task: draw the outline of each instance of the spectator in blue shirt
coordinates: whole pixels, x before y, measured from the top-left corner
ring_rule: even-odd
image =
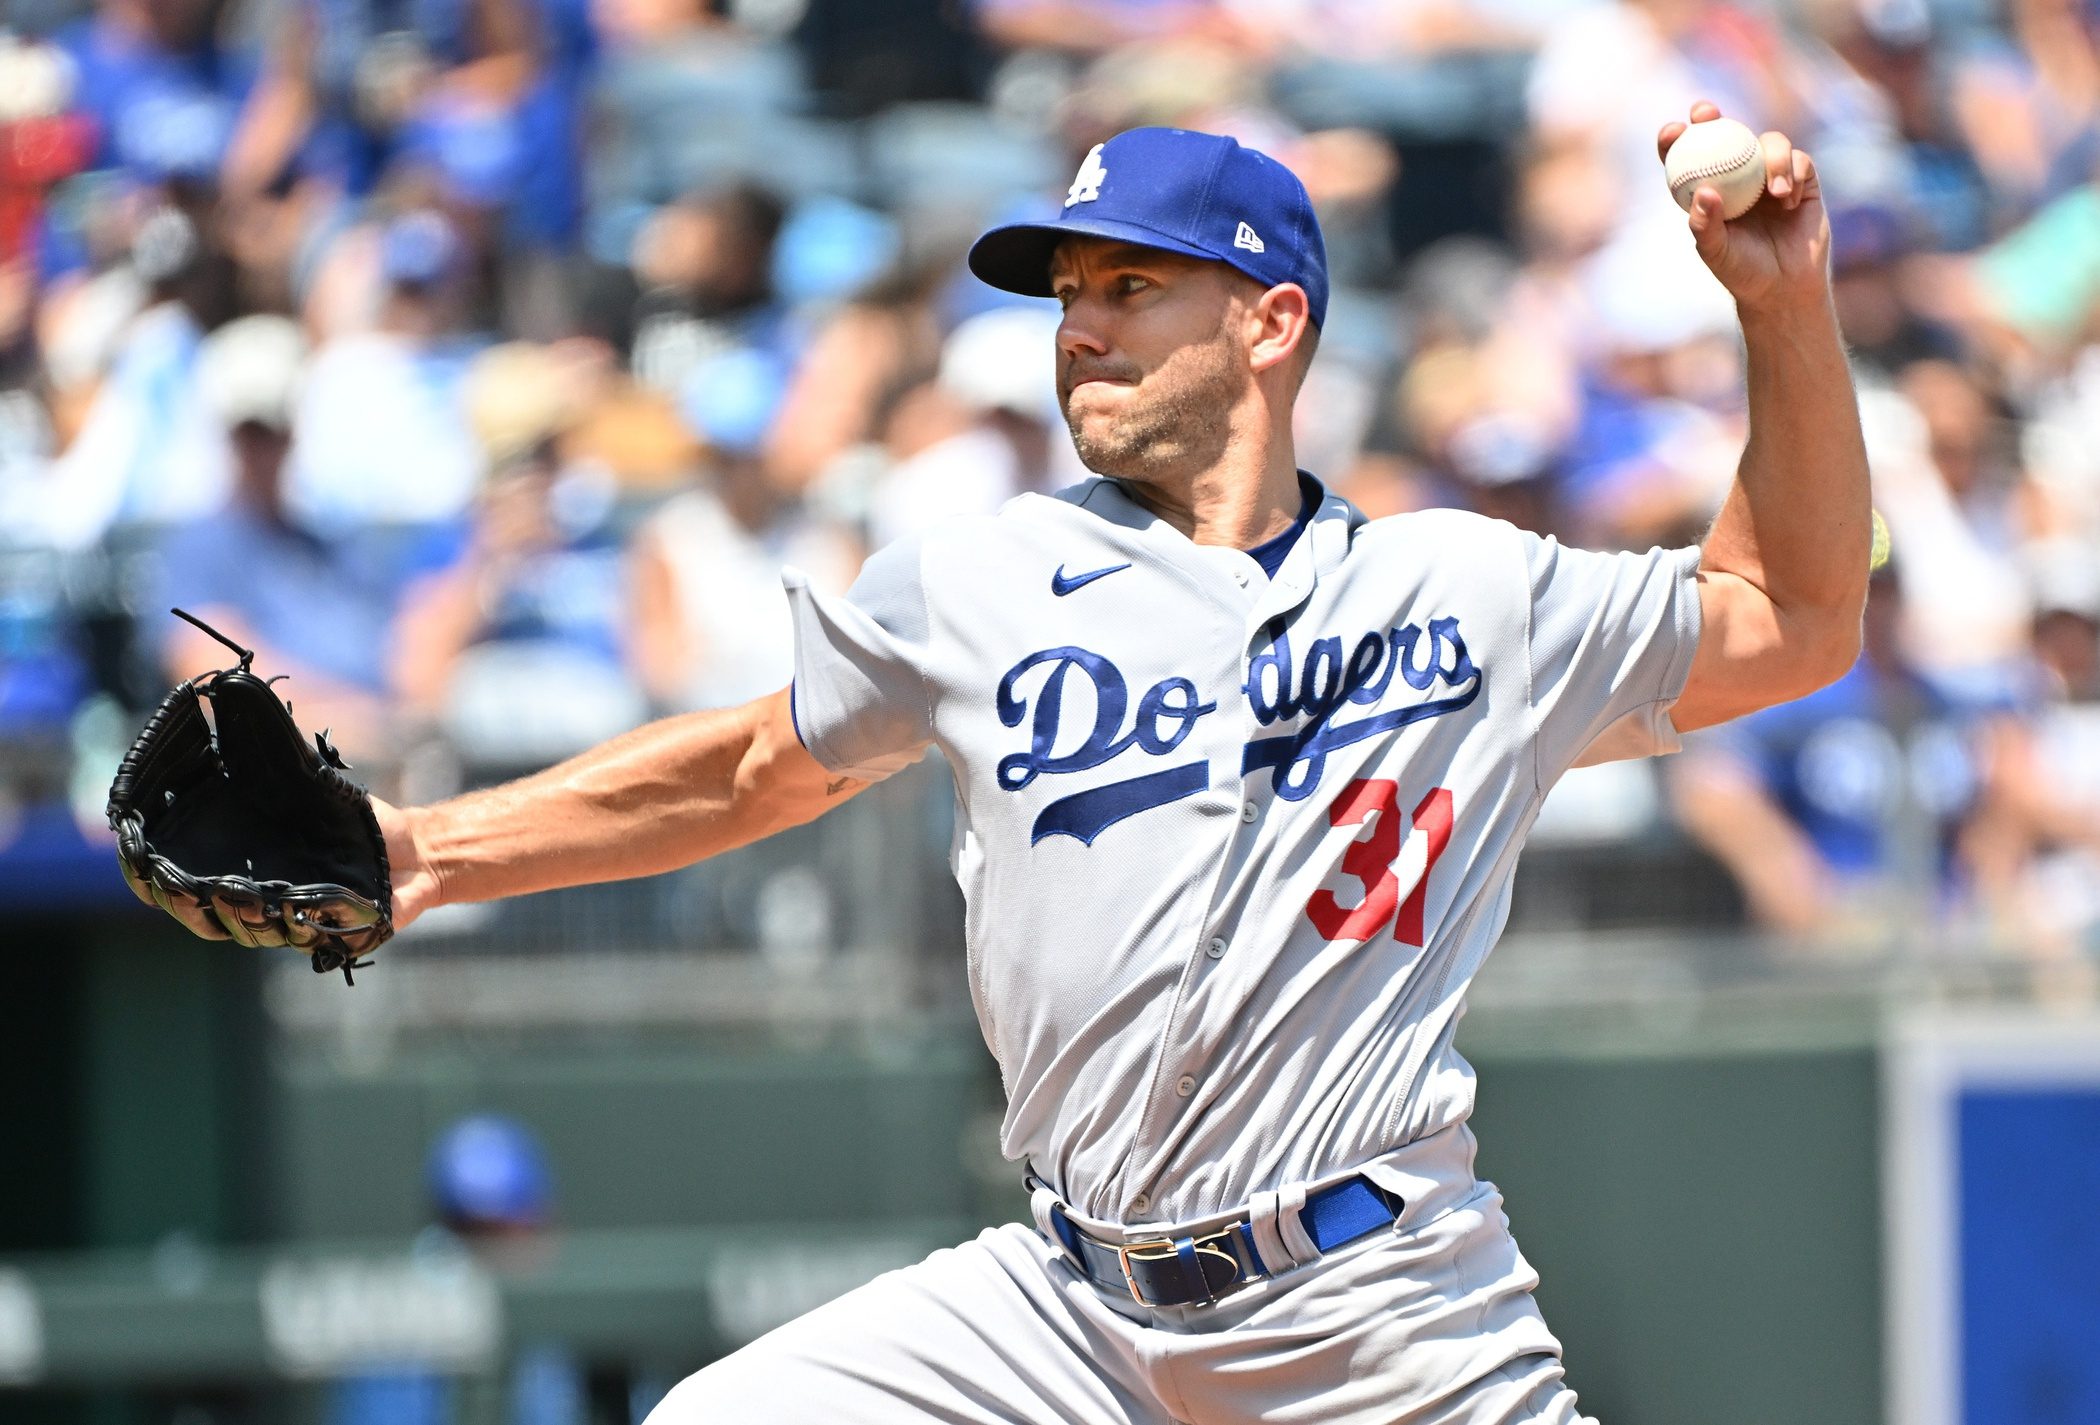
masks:
[[[96,168],[117,168],[144,180],[208,177],[217,168],[253,79],[252,60],[223,46],[218,36],[222,0],[100,0],[93,14],[59,32],[58,40],[76,67],[75,109],[92,119],[98,131]]]
[[[227,155],[222,177],[230,201],[253,201],[287,179],[316,178],[355,200],[369,195],[391,169],[406,164],[435,174],[449,202],[500,214],[507,237],[527,246],[563,246],[573,241],[581,219],[581,111],[597,43],[585,0],[296,0],[272,44],[261,77]]]
[[[333,739],[367,767],[395,751],[396,717],[386,686],[386,654],[400,572],[365,540],[319,538],[285,511],[282,477],[294,438],[292,412],[304,346],[296,327],[284,318],[252,317],[229,324],[207,340],[198,362],[206,402],[227,430],[234,456],[234,494],[225,508],[169,529],[159,545],[159,586],[150,608],[183,607],[256,653],[260,670],[291,677],[286,690],[306,727],[332,729]],[[170,681],[229,665],[228,650],[185,624],[155,618],[147,632],[166,637],[161,658]]]
[[[1843,678],[1817,693],[1691,736],[1666,771],[1679,821],[1734,876],[1754,924],[1791,934],[1826,935],[1888,922],[1897,888],[1937,887],[1936,912],[1962,907],[1971,887],[1959,854],[1959,833],[1975,809],[1980,787],[1979,747],[1986,727],[2014,710],[2004,701],[1927,679],[1906,663],[1897,648],[1900,588],[1889,564],[1872,579],[1861,659]]]

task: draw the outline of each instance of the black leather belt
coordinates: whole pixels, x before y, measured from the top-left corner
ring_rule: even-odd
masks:
[[[1138,1304],[1152,1307],[1212,1303],[1240,1287],[1271,1275],[1256,1246],[1251,1223],[1243,1217],[1201,1236],[1164,1237],[1117,1243],[1095,1238],[1077,1226],[1059,1203],[1049,1213],[1063,1247],[1085,1276],[1104,1288],[1127,1291]],[[1405,1201],[1360,1175],[1308,1195],[1298,1215],[1318,1252],[1325,1253],[1394,1222],[1405,1209]]]

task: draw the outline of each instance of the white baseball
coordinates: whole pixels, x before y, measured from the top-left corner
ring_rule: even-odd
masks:
[[[1722,196],[1724,220],[1735,220],[1748,211],[1765,191],[1765,163],[1758,135],[1742,122],[1725,117],[1690,124],[1666,152],[1665,167],[1670,189],[1679,206],[1690,212],[1697,188],[1713,186]]]

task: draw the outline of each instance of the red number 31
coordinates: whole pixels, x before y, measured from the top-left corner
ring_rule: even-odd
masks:
[[[1395,940],[1419,948],[1424,942],[1425,898],[1430,875],[1452,836],[1453,804],[1449,789],[1433,788],[1414,809],[1410,827],[1428,838],[1422,872],[1394,917],[1400,882],[1393,865],[1402,845],[1403,834],[1398,812],[1398,784],[1388,779],[1357,779],[1347,784],[1328,811],[1331,826],[1359,825],[1373,818],[1369,834],[1353,841],[1342,858],[1342,870],[1362,882],[1363,896],[1354,907],[1341,905],[1330,890],[1317,891],[1307,904],[1307,915],[1326,940],[1370,940],[1392,917]]]

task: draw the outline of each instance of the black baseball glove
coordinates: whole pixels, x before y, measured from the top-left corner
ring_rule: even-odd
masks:
[[[249,671],[254,655],[180,609],[172,611],[236,652],[240,666],[180,683],[154,713],[120,764],[107,807],[123,873],[134,893],[208,936],[215,925],[242,946],[289,945],[308,954],[317,974],[342,969],[346,981],[392,933],[392,896],[384,842],[366,791],[343,774],[347,765],[321,733],[309,745],[269,682]]]

